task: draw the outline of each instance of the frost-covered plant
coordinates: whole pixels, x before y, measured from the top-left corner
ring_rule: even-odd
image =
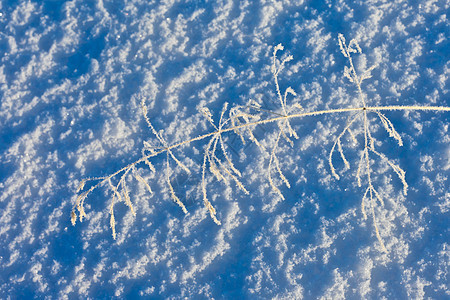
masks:
[[[368,105],[361,87],[363,81],[370,78],[375,65],[358,74],[354,66],[352,55],[363,53],[357,41],[353,39],[347,44],[343,35],[339,34],[338,39],[341,52],[348,60],[349,65],[344,67],[344,75],[357,89],[360,107],[303,112],[302,106],[297,103],[289,105],[287,99],[289,95],[297,96],[295,92],[290,86],[283,93],[279,87],[278,76],[285,66],[294,57],[288,56],[280,61],[276,54],[284,49],[281,44],[274,47],[271,70],[274,78],[276,93],[280,106],[277,111],[266,111],[256,102],[251,100],[247,105],[239,105],[229,108],[225,102],[217,122],[208,108],[204,107],[199,111],[213,128],[211,132],[170,145],[163,137],[162,131],[157,131],[148,118],[148,110],[144,101],[141,102],[142,114],[149,128],[159,144],[155,145],[150,141],[144,141],[141,158],[107,176],[83,179],[77,191],[78,195],[71,213],[71,221],[74,226],[78,217],[81,223],[85,217],[84,203],[88,195],[97,188],[106,185],[112,191],[112,198],[109,210],[113,238],[116,238],[114,206],[117,201],[124,201],[131,211],[135,215],[126,182],[128,177],[133,177],[145,186],[149,193],[153,193],[148,183],[137,171],[137,165],[147,165],[149,172],[158,173],[150,160],[157,156],[166,155],[165,179],[171,199],[187,214],[187,208],[177,196],[171,182],[171,171],[170,162],[174,161],[176,166],[190,174],[190,171],[175,155],[172,151],[184,145],[203,140],[207,141],[204,149],[200,188],[204,204],[214,222],[218,225],[222,224],[216,216],[216,211],[207,196],[207,176],[211,175],[228,186],[233,185],[246,194],[250,194],[240,180],[241,173],[232,162],[223,138],[224,134],[237,134],[243,143],[247,141],[255,143],[262,153],[269,156],[268,171],[268,180],[272,189],[280,198],[285,199],[273,178],[274,171],[289,189],[290,183],[282,171],[277,156],[277,150],[282,139],[293,147],[292,139],[298,139],[298,135],[290,125],[290,120],[310,116],[341,113],[353,113],[342,131],[336,138],[329,154],[328,161],[331,173],[338,180],[340,178],[333,163],[333,154],[338,153],[346,168],[350,170],[350,164],[344,153],[342,139],[345,134],[349,134],[354,146],[358,145],[358,136],[354,134],[352,129],[359,123],[362,129],[360,157],[356,173],[356,179],[358,187],[366,186],[361,203],[361,209],[364,219],[367,219],[366,205],[369,206],[377,238],[384,252],[388,252],[379,232],[375,210],[376,203],[384,204],[382,197],[373,184],[371,155],[386,162],[397,175],[403,186],[403,192],[406,196],[408,188],[405,178],[405,171],[375,148],[375,140],[371,132],[371,122],[368,117],[369,114],[375,115],[389,135],[396,140],[399,146],[403,146],[403,141],[391,122],[382,112],[391,110],[416,111],[450,111],[450,107],[431,106],[386,106],[376,107]],[[271,143],[271,149],[266,149],[253,134],[254,127],[275,122],[278,128],[275,140]],[[93,182],[90,188],[85,190],[86,182]]]

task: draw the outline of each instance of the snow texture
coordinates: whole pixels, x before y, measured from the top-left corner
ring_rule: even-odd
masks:
[[[352,168],[346,172],[343,163],[336,159],[340,180],[333,178],[327,160],[333,142],[345,126],[349,113],[293,119],[291,125],[299,137],[291,148],[288,143],[280,143],[277,156],[291,189],[279,184],[284,200],[273,192],[267,180],[268,159],[253,142],[243,145],[237,135],[229,134],[225,142],[249,196],[208,176],[208,195],[222,225],[215,224],[202,204],[201,168],[205,143],[197,141],[177,149],[174,153],[193,172],[188,175],[172,164],[171,181],[175,192],[188,210],[186,215],[172,200],[165,181],[165,157],[153,159],[156,174],[139,167],[138,172],[149,182],[153,195],[140,182],[128,182],[136,218],[122,202],[116,205],[117,240],[112,238],[109,220],[110,190],[99,188],[86,199],[87,219],[72,227],[69,214],[76,199],[76,190],[82,178],[108,175],[140,157],[144,141],[157,141],[139,111],[143,98],[153,125],[170,145],[214,130],[197,109],[207,106],[216,121],[225,102],[244,106],[251,98],[265,109],[276,110],[278,103],[271,68],[273,46],[283,43],[281,57],[294,56],[278,77],[282,91],[291,86],[298,96],[288,98],[308,111],[359,106],[356,89],[343,74],[347,61],[339,49],[338,34],[357,39],[364,53],[354,60],[358,70],[378,65],[362,86],[369,106],[408,105],[450,106],[449,89],[450,59],[448,0],[390,1],[378,0],[358,1],[145,1],[62,1],[3,0],[0,7],[0,298],[66,298],[257,299],[442,299],[450,297],[449,281],[450,243],[449,229],[450,173],[449,112],[385,112],[403,139],[403,148],[390,138],[378,121],[373,127],[378,149],[405,170],[409,188],[407,196],[402,194],[402,183],[385,162],[374,161],[374,181],[386,204],[377,208],[379,230],[389,253],[382,252],[370,218],[365,221],[359,207],[365,190],[357,186],[355,179],[358,152],[345,152]],[[276,137],[276,124],[256,127],[254,134],[268,150]],[[351,144],[350,137],[341,140],[344,148]]]

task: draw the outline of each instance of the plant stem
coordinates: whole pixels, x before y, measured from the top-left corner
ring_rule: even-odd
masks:
[[[251,122],[224,129],[221,129],[187,140],[169,146],[151,154],[144,156],[113,173],[107,176],[94,178],[100,180],[93,188],[94,189],[105,181],[130,168],[144,161],[149,158],[156,156],[160,154],[193,142],[196,141],[202,140],[217,134],[221,134],[250,126],[255,126],[279,121],[303,117],[337,113],[360,111],[370,111],[393,110],[405,110],[428,111],[450,111],[450,107],[430,106],[380,106],[376,107],[366,107],[348,108],[324,110],[311,112],[299,113],[284,116],[280,116],[268,119]]]

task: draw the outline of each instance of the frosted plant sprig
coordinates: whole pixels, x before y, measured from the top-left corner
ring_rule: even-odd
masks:
[[[384,155],[375,149],[375,141],[371,133],[371,128],[368,117],[368,112],[374,112],[379,118],[384,128],[390,136],[396,140],[399,146],[404,145],[400,135],[395,129],[391,121],[383,114],[375,109],[368,110],[366,107],[366,101],[361,86],[363,81],[371,77],[371,71],[376,67],[373,66],[364,71],[362,75],[358,75],[353,63],[352,54],[361,54],[362,51],[357,41],[352,39],[347,46],[343,35],[339,34],[338,39],[340,48],[343,55],[348,59],[349,67],[344,66],[344,76],[357,87],[359,99],[364,106],[362,112],[355,115],[336,139],[329,154],[329,166],[334,177],[339,180],[339,177],[334,166],[332,157],[336,147],[347,170],[351,166],[345,157],[341,142],[343,135],[347,132],[351,133],[350,129],[357,117],[362,116],[363,129],[364,135],[364,146],[360,158],[356,174],[358,187],[362,187],[362,181],[361,176],[363,172],[366,175],[367,187],[361,202],[361,208],[364,218],[367,219],[367,215],[365,209],[365,202],[368,201],[371,208],[372,218],[375,229],[375,233],[383,251],[388,252],[381,237],[377,222],[377,218],[375,214],[375,209],[376,199],[384,207],[384,201],[373,185],[371,173],[372,174],[370,158],[370,153],[374,154],[379,158],[387,162],[388,164],[397,175],[403,185],[403,192],[406,196],[408,186],[405,179],[405,171],[399,166],[395,164]],[[352,133],[353,140],[356,140]]]
[[[141,103],[142,114],[151,132],[156,138],[156,144],[151,141],[144,141],[141,158],[106,176],[83,179],[80,184],[71,214],[71,221],[74,226],[78,218],[81,223],[87,216],[83,206],[90,193],[101,186],[105,186],[111,190],[113,198],[109,207],[110,221],[113,237],[116,238],[114,204],[124,201],[134,216],[135,212],[127,185],[127,179],[132,178],[143,184],[150,194],[154,193],[149,184],[138,172],[138,165],[145,166],[149,172],[159,175],[151,160],[160,155],[165,155],[165,164],[166,172],[162,173],[168,188],[170,198],[187,214],[187,210],[171,183],[172,170],[169,161],[175,161],[175,166],[190,174],[190,170],[174,155],[174,150],[195,142],[207,140],[204,150],[201,172],[201,181],[200,188],[204,204],[212,219],[216,224],[221,225],[216,211],[207,197],[207,186],[208,178],[214,178],[231,187],[230,182],[246,194],[250,194],[242,182],[242,173],[236,168],[227,152],[224,138],[225,134],[237,134],[243,144],[248,140],[256,144],[263,154],[269,155],[268,174],[270,186],[280,197],[284,198],[280,189],[274,181],[271,174],[274,168],[284,185],[291,186],[282,172],[277,154],[278,147],[282,137],[288,144],[293,145],[293,139],[298,139],[298,135],[291,126],[289,120],[333,114],[351,113],[344,128],[335,140],[328,157],[328,161],[332,175],[337,179],[341,178],[333,164],[333,154],[337,151],[347,170],[351,168],[351,164],[345,156],[342,138],[348,133],[353,141],[353,146],[358,146],[358,136],[353,133],[352,127],[362,124],[363,132],[360,142],[361,146],[359,162],[356,173],[357,186],[362,187],[364,181],[366,186],[361,203],[361,209],[364,219],[368,219],[365,207],[369,205],[376,236],[383,251],[387,251],[377,224],[378,220],[375,213],[376,204],[384,205],[384,201],[372,182],[372,168],[370,155],[385,161],[401,181],[403,186],[403,192],[406,196],[408,187],[405,177],[405,171],[382,153],[375,149],[375,141],[371,132],[371,124],[368,117],[369,112],[375,114],[390,137],[396,140],[399,146],[403,146],[403,141],[390,120],[381,111],[417,111],[450,112],[450,107],[436,106],[367,106],[365,97],[361,87],[362,82],[371,77],[371,72],[376,66],[370,67],[359,76],[354,66],[352,54],[363,53],[357,41],[353,39],[346,45],[345,38],[340,33],[338,40],[341,52],[348,60],[349,65],[344,67],[344,77],[356,86],[359,100],[361,106],[304,112],[300,104],[287,105],[287,97],[291,95],[296,96],[295,92],[290,86],[281,94],[278,76],[285,66],[293,57],[289,56],[279,62],[277,52],[283,50],[281,43],[274,48],[271,68],[280,109],[276,111],[264,110],[257,102],[251,101],[246,105],[237,105],[228,109],[228,103],[223,106],[217,125],[209,108],[201,108],[200,112],[212,127],[213,131],[170,145],[163,137],[163,132],[156,130],[150,121],[144,99]],[[270,146],[271,150],[267,153],[266,149],[253,133],[255,127],[268,125],[274,122],[278,131]],[[89,188],[85,189],[88,182],[93,183]],[[114,186],[113,181],[117,182]]]
[[[206,185],[206,166],[208,163],[210,172],[213,174],[218,181],[223,181],[226,185],[230,185],[227,177],[230,177],[243,192],[248,195],[249,193],[239,179],[242,175],[235,167],[227,153],[224,141],[222,136],[223,128],[228,122],[238,117],[234,115],[228,119],[224,119],[225,112],[227,111],[228,103],[225,103],[221,112],[218,126],[215,125],[211,114],[207,108],[201,108],[201,111],[216,130],[216,132],[210,139],[205,149],[202,170],[202,180],[201,185],[202,187],[203,201],[210,214],[211,217],[216,224],[221,225],[220,221],[216,218],[216,211],[208,199]],[[220,150],[226,162],[221,161],[215,153]],[[248,119],[246,116],[244,119]],[[217,146],[219,143],[219,149]]]
[[[272,149],[270,156],[268,170],[268,177],[269,183],[273,190],[283,199],[285,198],[275,182],[273,181],[272,174],[273,165],[275,165],[276,172],[284,184],[290,189],[290,183],[282,172],[277,154],[278,145],[282,136],[293,148],[293,142],[290,138],[298,139],[298,135],[292,128],[287,117],[285,118],[278,121],[277,123],[279,130]],[[290,87],[286,88],[283,97],[281,92],[278,79],[278,75],[284,67],[286,63],[292,60],[294,56],[289,55],[278,63],[277,54],[278,50],[284,50],[284,47],[280,43],[274,48],[273,55],[272,65],[271,69],[275,83],[277,95],[281,108],[280,117],[286,117],[295,109],[303,110],[300,105],[294,105],[288,108],[287,105],[287,96],[290,94],[294,96],[297,96],[296,92]]]

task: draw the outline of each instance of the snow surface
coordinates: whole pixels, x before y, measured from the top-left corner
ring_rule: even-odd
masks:
[[[358,70],[378,64],[363,86],[369,105],[422,105],[449,106],[450,43],[449,2],[444,0],[402,1],[162,1],[54,1],[0,1],[0,298],[131,298],[302,299],[442,299],[450,297],[449,282],[450,243],[449,226],[450,192],[448,176],[450,168],[449,113],[425,112],[385,112],[405,141],[403,148],[390,138],[375,117],[371,120],[378,149],[405,170],[409,189],[404,197],[401,182],[385,163],[374,160],[375,185],[385,200],[385,207],[377,206],[378,225],[389,253],[382,252],[370,217],[366,222],[359,208],[365,187],[357,187],[355,176],[358,157],[347,136],[342,142],[352,169],[345,172],[337,154],[334,159],[342,178],[338,181],[331,175],[327,159],[334,140],[344,128],[349,114],[307,117],[290,122],[300,137],[292,147],[281,141],[278,156],[291,188],[280,185],[285,201],[272,192],[267,179],[268,156],[262,155],[255,143],[242,144],[234,134],[226,135],[227,147],[250,195],[245,195],[232,183],[229,188],[208,175],[208,194],[222,226],[215,225],[203,205],[200,186],[202,157],[205,141],[195,142],[173,151],[192,171],[189,176],[172,164],[172,182],[176,193],[189,211],[187,215],[171,200],[165,181],[165,156],[155,158],[156,175],[143,166],[138,169],[155,193],[151,196],[139,182],[128,181],[137,214],[135,218],[123,203],[116,204],[117,240],[112,239],[108,211],[112,195],[106,187],[97,190],[86,199],[87,220],[72,227],[69,215],[76,198],[76,190],[82,178],[107,175],[139,158],[144,141],[156,141],[140,112],[140,102],[144,98],[153,124],[171,144],[214,130],[197,109],[208,106],[217,121],[223,104],[244,105],[251,98],[267,109],[276,110],[278,104],[270,66],[273,47],[281,42],[286,49],[279,54],[295,56],[279,76],[282,91],[290,85],[299,95],[288,100],[300,103],[306,111],[359,106],[356,88],[342,75],[347,62],[339,50],[337,34],[357,39],[364,53],[355,59]],[[255,135],[269,150],[277,133],[276,124],[256,127]]]

